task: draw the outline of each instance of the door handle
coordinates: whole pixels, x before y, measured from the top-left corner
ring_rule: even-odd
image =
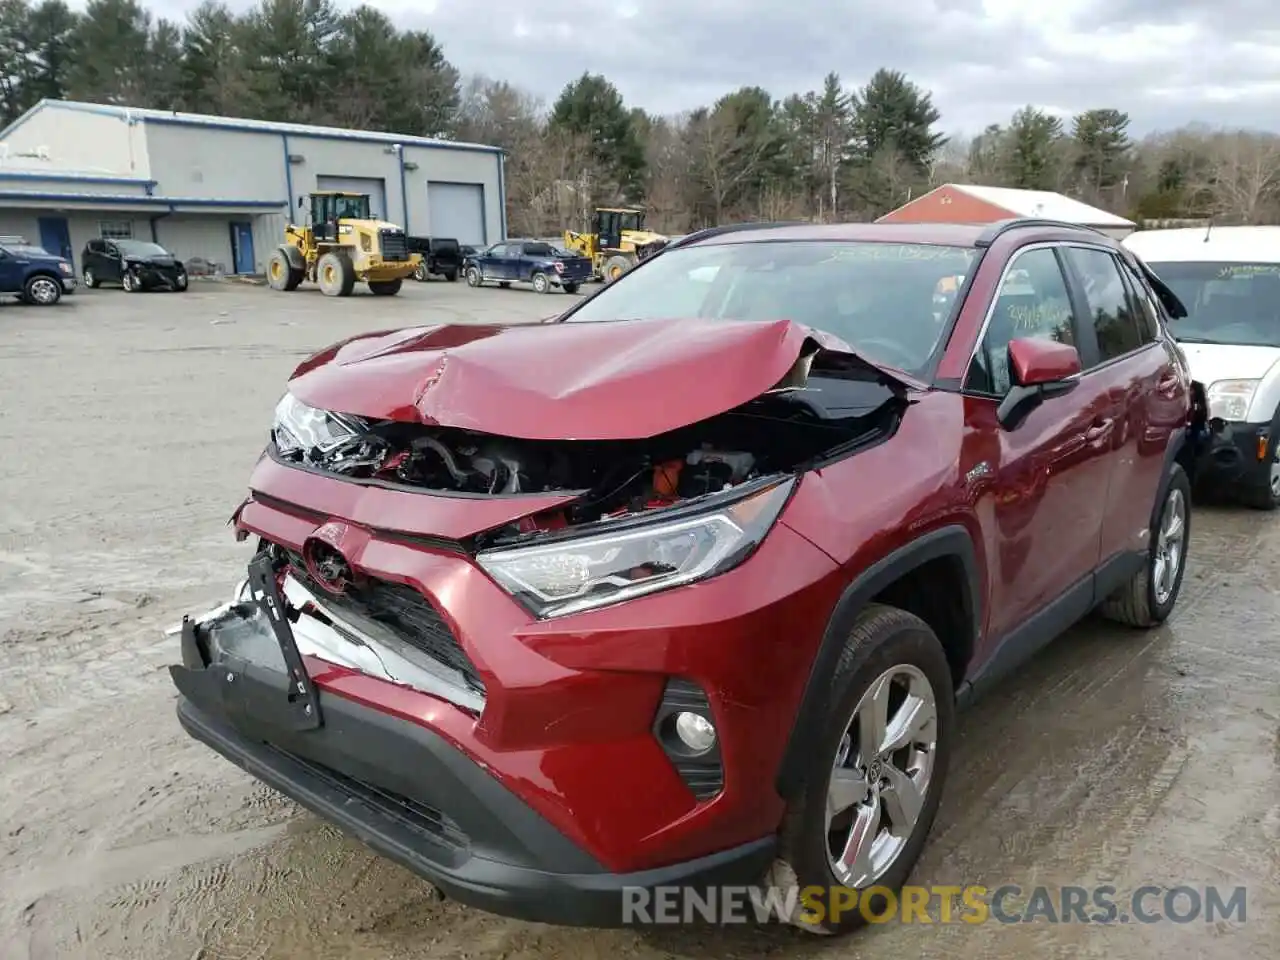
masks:
[[[1095,421],[1095,424],[1086,431],[1085,438],[1088,443],[1095,443],[1104,439],[1111,433],[1115,422],[1112,419],[1108,418],[1099,421]]]

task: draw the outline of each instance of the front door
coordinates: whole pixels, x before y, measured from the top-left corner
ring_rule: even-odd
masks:
[[[1007,347],[1013,338],[1042,337],[1080,347],[1079,328],[1057,250],[1039,246],[1015,255],[999,290],[982,342],[978,345],[966,384],[965,416],[967,437],[960,470],[984,491],[978,509],[990,519],[984,526],[991,598],[986,636],[997,644],[1049,604],[1076,589],[1083,598],[1099,559],[1099,539],[1113,459],[1107,420],[1114,418],[1114,402],[1104,378],[1084,374],[1071,392],[1047,399],[1013,427],[1005,428],[996,419],[997,407],[1011,386]]]
[[[74,265],[73,253],[68,223],[66,217],[39,217],[40,246],[50,253],[64,258]]]
[[[234,270],[235,274],[253,274],[256,267],[253,240],[252,224],[248,222],[234,222],[230,223]]]
[[[20,291],[23,284],[22,269],[16,258],[4,250],[0,248],[0,293],[10,293]]]
[[[110,241],[105,241],[104,254],[96,261],[97,272],[100,279],[111,282],[118,282],[122,280],[123,274],[123,257],[117,245]]]
[[[482,260],[482,274],[486,280],[508,281],[512,279],[513,271],[513,264],[510,256],[516,245],[508,244],[498,244],[490,250]]]

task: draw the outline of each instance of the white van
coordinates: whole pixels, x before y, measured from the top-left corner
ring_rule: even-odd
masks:
[[[1194,379],[1205,384],[1210,417],[1218,419],[1209,465],[1213,479],[1227,483],[1242,501],[1262,509],[1276,509],[1280,503],[1280,225],[1167,229],[1134,232],[1122,241],[1184,302],[1189,316],[1169,322],[1169,331],[1182,346]]]

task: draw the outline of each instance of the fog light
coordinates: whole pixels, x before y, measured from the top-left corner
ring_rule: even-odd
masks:
[[[678,714],[675,720],[675,729],[678,737],[689,750],[696,754],[706,753],[716,744],[716,730],[709,720],[700,714],[685,711]]]

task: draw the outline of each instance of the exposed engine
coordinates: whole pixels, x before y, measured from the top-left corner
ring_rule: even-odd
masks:
[[[551,492],[580,494],[573,504],[553,517],[541,517],[521,524],[524,530],[563,527],[660,507],[718,492],[761,476],[794,471],[843,448],[863,445],[890,428],[900,406],[891,392],[880,385],[857,380],[815,379],[803,388],[781,388],[728,413],[646,440],[604,441],[521,440],[398,421],[373,421],[340,414],[328,414],[330,443],[308,447],[283,443],[277,427],[275,454],[278,458],[349,477],[422,489],[477,495],[507,495]]]

